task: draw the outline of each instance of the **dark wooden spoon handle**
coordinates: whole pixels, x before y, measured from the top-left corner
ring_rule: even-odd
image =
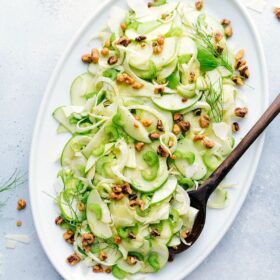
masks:
[[[238,145],[224,161],[213,173],[204,183],[201,187],[205,192],[207,200],[212,193],[233,167],[240,158],[264,130],[280,112],[280,93],[273,102],[253,127]]]

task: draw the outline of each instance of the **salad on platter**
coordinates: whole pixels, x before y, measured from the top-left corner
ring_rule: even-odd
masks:
[[[56,198],[60,213],[54,222],[64,230],[63,238],[73,247],[73,253],[66,260],[72,266],[82,261],[95,272],[111,273],[120,280],[134,273],[154,273],[165,267],[169,259],[169,249],[186,242],[198,211],[190,205],[188,191],[196,188],[209,177],[212,173],[231,152],[235,144],[233,134],[239,130],[238,119],[244,118],[249,110],[245,107],[238,107],[239,88],[250,75],[244,56],[244,50],[235,51],[229,47],[228,40],[234,32],[228,19],[219,20],[204,12],[202,0],[194,3],[157,0],[147,3],[142,0],[128,0],[128,11],[113,6],[107,25],[98,35],[100,46],[83,55],[81,60],[88,68],[72,82],[70,92],[71,104],[57,108],[52,115],[59,124],[58,133],[70,133],[71,136],[61,152],[59,177],[63,186]],[[213,207],[223,207],[227,200],[227,191],[218,187],[211,202]]]

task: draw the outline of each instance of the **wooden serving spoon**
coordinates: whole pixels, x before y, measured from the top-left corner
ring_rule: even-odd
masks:
[[[238,145],[217,169],[213,173],[197,190],[189,191],[188,193],[190,197],[191,206],[199,210],[199,211],[195,220],[193,228],[189,236],[185,239],[188,245],[182,243],[175,249],[170,247],[170,256],[177,254],[186,250],[192,246],[196,241],[200,235],[204,227],[206,218],[206,214],[207,202],[210,196],[225,177],[241,157],[254,142],[258,137],[264,130],[280,112],[280,93],[274,101],[249,132]]]

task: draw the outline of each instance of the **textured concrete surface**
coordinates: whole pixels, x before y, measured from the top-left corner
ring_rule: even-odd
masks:
[[[66,45],[83,22],[91,13],[99,1],[95,0],[72,1],[68,0],[0,0],[0,133],[1,137],[0,154],[0,179],[3,180],[17,168],[23,171],[28,171],[28,159],[32,132],[37,112],[45,87],[58,59],[62,53]],[[279,279],[280,271],[279,263],[280,259],[280,194],[279,190],[280,178],[280,148],[279,144],[280,132],[280,122],[279,118],[267,130],[265,146],[253,185],[246,201],[240,213],[232,226],[222,241],[207,259],[186,279],[195,280],[233,280],[237,279],[256,280],[262,279],[271,280]],[[8,194],[0,194],[0,200],[4,200],[9,197],[6,207],[2,211],[0,219],[0,252],[3,256],[4,264],[2,265],[3,279],[8,280],[22,279],[27,280],[57,280],[61,278],[52,267],[42,250],[35,232],[29,206],[21,214],[15,211],[17,199],[21,197],[28,199],[27,183]],[[270,91],[270,101],[279,92],[280,86],[279,71],[280,23],[274,17],[272,13],[272,1],[269,0],[264,13],[260,14],[251,11],[250,13],[260,33],[264,46],[269,71]],[[28,233],[33,241],[28,245],[20,245],[14,250],[5,250],[3,235],[15,232]],[[14,225],[17,219],[23,220],[23,226],[19,229]]]

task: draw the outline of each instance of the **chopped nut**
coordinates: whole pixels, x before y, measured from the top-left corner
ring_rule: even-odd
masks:
[[[165,14],[165,13],[161,15],[161,19],[164,20],[166,20],[169,15],[170,14]]]
[[[151,236],[154,237],[159,237],[160,235],[160,234],[157,229],[153,229],[151,232]]]
[[[23,199],[19,199],[17,203],[17,210],[20,210],[18,211],[25,209],[26,207],[26,201]]]
[[[58,216],[55,220],[55,224],[58,225],[62,224],[63,220],[64,221],[62,217],[60,216]]]
[[[205,128],[209,127],[210,121],[210,119],[208,115],[202,115],[201,117],[200,115],[199,122],[201,128]]]
[[[112,269],[109,267],[105,269],[104,272],[109,274],[110,273],[112,272]]]
[[[203,7],[203,0],[196,0],[195,5],[195,6],[197,10],[201,10]]]
[[[110,193],[110,198],[113,200],[119,200],[123,199],[125,195],[122,193],[117,194],[113,192]]]
[[[80,262],[81,259],[80,258],[76,253],[74,253],[68,257],[67,260],[66,260],[69,265],[73,266]]]
[[[245,107],[241,108],[239,107],[235,109],[235,116],[242,118],[244,118],[248,112],[248,108]]]
[[[210,149],[214,147],[215,146],[215,142],[209,139],[204,139],[203,142],[204,146],[208,149]]]
[[[240,86],[244,85],[244,83],[240,75],[237,75],[232,77],[232,81],[237,85]]]
[[[183,120],[183,115],[179,113],[175,113],[173,116],[173,120],[177,123]]]
[[[84,54],[81,58],[82,62],[87,63],[91,63],[92,61],[91,55],[89,54]]]
[[[105,49],[106,48],[108,48],[112,45],[111,44],[110,40],[106,40],[104,44]]]
[[[188,101],[188,98],[184,97],[183,96],[182,101],[184,103]]]
[[[279,21],[280,19],[280,7],[275,7],[274,9],[274,13]]]
[[[121,36],[116,42],[116,44],[121,45],[125,47],[127,47],[131,42],[131,40],[124,36]]]
[[[223,34],[221,32],[217,32],[214,34],[214,38],[217,43],[221,41],[223,38]]]
[[[234,132],[238,132],[240,129],[239,124],[236,122],[235,121],[232,125],[232,131]]]
[[[132,194],[132,190],[129,184],[130,183],[125,182],[122,186],[122,192],[126,194]]]
[[[109,53],[109,49],[107,48],[103,48],[101,52],[101,53],[103,56],[107,56]]]
[[[178,124],[174,124],[173,128],[173,132],[176,136],[177,135],[181,133],[181,129],[179,125]]]
[[[115,193],[121,193],[122,192],[122,188],[121,185],[116,185],[112,187],[112,191]]]
[[[114,237],[114,243],[118,245],[119,244],[121,243],[121,237],[117,235],[117,236]]]
[[[160,138],[160,134],[155,132],[154,133],[150,133],[149,136],[150,139],[152,140],[156,140]]]
[[[153,46],[153,54],[157,55],[161,53],[163,49],[162,48],[162,47],[156,44],[157,45]]]
[[[196,78],[196,76],[195,72],[191,71],[189,74],[188,81],[191,83],[195,82]]]
[[[144,201],[139,199],[137,202],[140,207],[140,210],[143,211],[145,210],[145,206]]]
[[[190,232],[188,231],[182,231],[181,233],[181,237],[185,239],[186,238],[189,236]]]
[[[153,123],[152,120],[150,120],[144,119],[146,120],[142,120],[142,123],[144,127],[150,127],[152,124]]]
[[[158,146],[157,150],[157,154],[162,157],[168,157],[169,153],[161,144],[160,146]]]
[[[226,37],[228,38],[232,37],[233,33],[233,30],[231,26],[226,26],[224,30],[225,32]]]
[[[163,85],[158,85],[160,86],[155,87],[154,92],[156,94],[160,94],[164,92],[165,88]]]
[[[140,116],[136,115],[135,118],[135,119],[139,121],[141,119]]]
[[[135,193],[131,194],[130,193],[128,197],[129,199],[130,200],[136,200],[137,198],[137,194]]]
[[[133,265],[136,264],[137,260],[134,256],[128,256],[126,260],[126,261],[129,265]]]
[[[178,125],[180,128],[182,132],[187,132],[190,128],[190,122],[186,121],[180,121],[178,124]]]
[[[107,61],[109,65],[112,65],[117,63],[118,61],[118,57],[116,56],[113,56],[109,57],[108,61]]]
[[[133,124],[135,128],[139,128],[139,123],[136,121],[134,121],[134,124]]]
[[[94,48],[93,48],[91,52],[91,58],[93,63],[96,64],[98,63],[100,57],[98,49]]]
[[[120,26],[123,32],[124,31],[128,28],[127,27],[126,23],[121,23]]]
[[[128,233],[128,238],[131,239],[136,239],[136,236],[131,232]]]
[[[103,270],[102,266],[98,264],[99,265],[94,265],[93,268],[93,272],[98,273],[103,272]]]
[[[100,251],[99,255],[99,259],[102,261],[106,260],[108,256],[107,255],[104,251]]]
[[[157,40],[158,45],[163,46],[165,41],[164,37],[160,36],[159,36]]]
[[[139,35],[141,36],[136,37],[135,40],[137,42],[141,42],[145,40],[146,40],[147,37],[145,36]]]
[[[173,160],[176,160],[177,156],[176,158],[176,155],[172,154],[174,155],[172,155],[169,157]]]
[[[245,51],[244,49],[240,49],[235,56],[235,60],[238,61],[242,59],[244,57]]]
[[[250,72],[247,65],[242,65],[244,66],[239,67],[239,69],[238,69],[241,76],[245,78],[246,79],[248,79],[250,75]]]
[[[223,19],[222,18],[221,23],[223,26],[227,26],[231,24],[231,21],[227,19]]]
[[[90,245],[94,243],[95,238],[93,234],[91,233],[86,233],[82,235],[82,243],[85,247],[85,245]]]
[[[75,243],[74,242],[74,237],[75,233],[73,231],[69,230],[67,230],[63,235],[64,240],[68,243],[71,244]]]
[[[134,206],[138,205],[137,199],[134,199],[129,201],[129,205],[130,207],[134,207]]]
[[[152,7],[152,3],[150,2],[147,3],[148,8],[151,8]]]
[[[128,85],[131,85],[135,83],[135,80],[126,73],[121,73],[123,74],[118,74],[117,78],[117,82],[122,83],[124,83]]]
[[[16,220],[16,225],[17,227],[21,227],[22,225],[22,221],[18,220],[17,222]]]
[[[246,66],[247,63],[246,60],[241,59],[237,61],[236,61],[235,65],[235,69],[239,70],[240,72],[240,68],[242,71],[242,67]]]
[[[85,209],[85,204],[81,202],[79,202],[78,205],[78,210],[80,211],[84,211]]]
[[[157,126],[156,127],[158,131],[164,132],[164,129],[163,124],[161,120],[157,120]]]
[[[140,89],[144,87],[145,86],[141,83],[139,82],[135,82],[132,84],[132,88],[135,89]]]
[[[168,143],[169,148],[170,147],[173,147],[174,145],[174,143],[171,139]]]
[[[203,140],[205,137],[205,135],[199,134],[197,135],[195,135],[193,139],[194,142],[197,142]]]
[[[144,143],[143,142],[139,142],[135,144],[135,147],[136,151],[140,152],[143,148],[144,147]]]

